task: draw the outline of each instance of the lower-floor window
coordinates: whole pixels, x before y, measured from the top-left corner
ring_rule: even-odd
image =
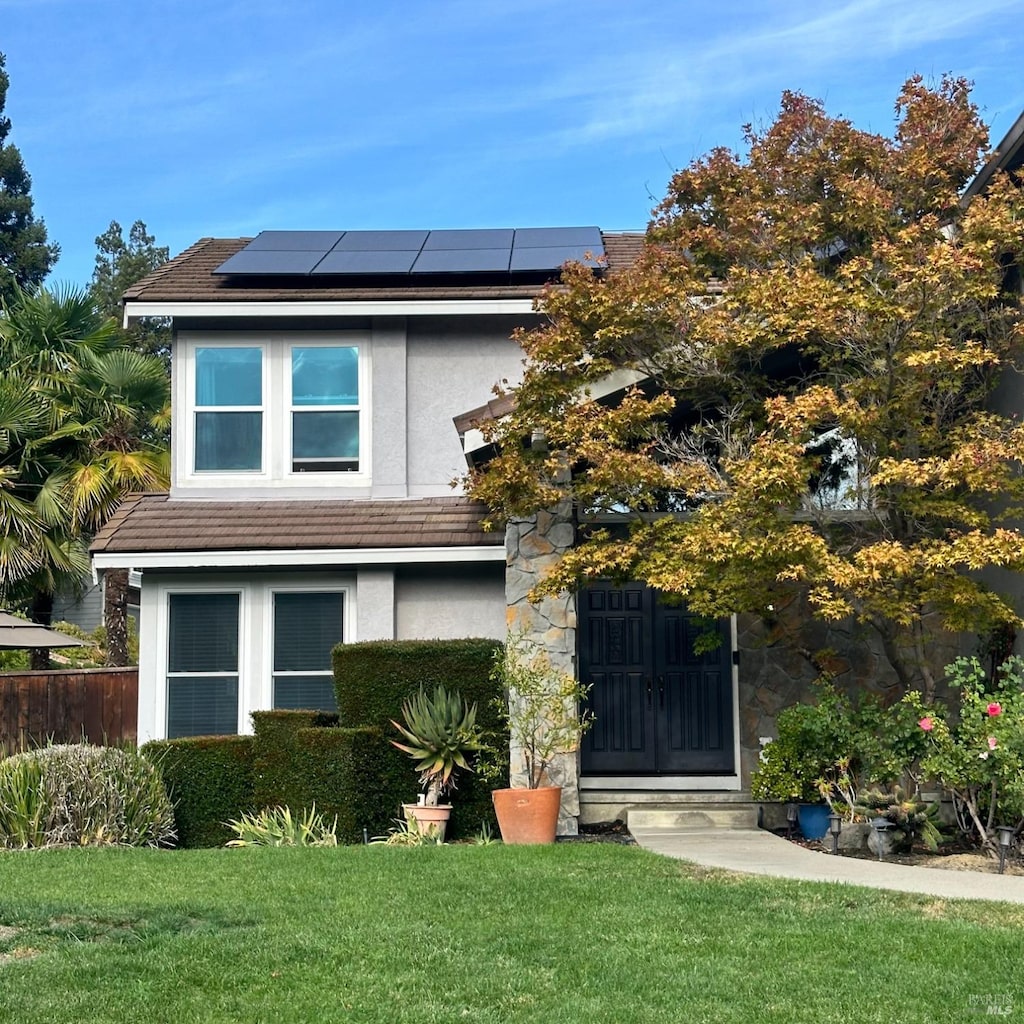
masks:
[[[239,595],[235,593],[180,593],[169,595],[167,696],[167,737],[175,737],[237,733],[238,727],[238,701]]]
[[[275,592],[273,602],[273,707],[284,709],[303,709],[334,710],[336,706],[334,691],[331,652],[343,639],[343,594],[336,592]]]

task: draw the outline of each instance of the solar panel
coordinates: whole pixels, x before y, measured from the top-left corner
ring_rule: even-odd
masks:
[[[326,254],[312,272],[314,276],[328,274],[351,275],[362,274],[405,274],[409,273],[420,250],[372,250],[340,251],[336,249]]]
[[[531,272],[556,271],[568,260],[583,261],[594,267],[604,252],[600,230],[595,227],[565,227],[561,228],[416,230],[372,231],[264,231],[215,270],[214,274],[305,276]],[[583,260],[588,251],[592,258]]]
[[[568,261],[582,262],[591,267],[601,266],[594,257],[602,255],[601,249],[596,253],[588,246],[543,246],[545,247],[513,248],[510,266],[511,271],[530,271],[557,270]],[[591,258],[585,257],[589,254]]]
[[[248,250],[266,250],[287,251],[291,250],[327,252],[341,239],[344,233],[340,231],[263,231],[244,248]]]
[[[514,229],[448,229],[430,231],[423,247],[425,251],[440,250],[510,249],[513,243]]]
[[[219,266],[213,273],[218,274],[277,275],[308,275],[324,256],[323,251],[315,251],[255,250],[244,248]]]
[[[346,232],[334,247],[334,251],[347,251],[418,250],[422,247],[429,234],[426,230],[400,230],[386,231],[361,230]]]
[[[563,227],[561,228],[536,228],[516,229],[515,234],[514,248],[527,247],[581,246],[589,248],[593,251],[603,251],[603,242],[599,227]]]
[[[413,274],[468,272],[507,272],[509,268],[510,250],[506,248],[493,249],[426,250],[422,251],[413,266]]]

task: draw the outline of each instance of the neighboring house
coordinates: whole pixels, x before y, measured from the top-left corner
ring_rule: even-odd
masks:
[[[519,377],[522,355],[511,334],[537,322],[533,301],[566,260],[606,254],[611,269],[629,260],[637,237],[605,235],[591,228],[505,231],[265,232],[255,239],[203,239],[133,287],[125,296],[125,317],[159,316],[173,318],[172,481],[169,493],[136,496],[123,504],[92,546],[97,569],[132,567],[141,571],[139,739],[248,731],[254,709],[333,706],[330,651],[338,643],[370,639],[505,636],[505,537],[480,528],[485,510],[451,489],[466,464],[452,415],[479,404],[498,379]]]
[[[73,623],[88,632],[93,632],[104,623],[104,584],[101,578],[98,582],[92,583],[79,594],[64,592],[58,592],[54,597],[52,616],[54,622],[64,621]],[[131,572],[130,577],[128,600],[128,612],[138,627],[141,578],[137,572]]]

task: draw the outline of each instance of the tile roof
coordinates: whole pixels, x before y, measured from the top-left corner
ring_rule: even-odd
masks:
[[[127,499],[94,539],[92,553],[130,553],[196,551],[332,549],[488,546],[504,545],[503,531],[484,532],[480,524],[487,511],[484,505],[459,497],[382,500],[244,500],[226,501],[171,498],[168,494],[141,494]]]
[[[323,284],[309,277],[263,279],[259,281],[212,275],[215,268],[250,242],[250,238],[203,238],[131,287],[124,294],[125,301],[153,302],[268,301],[374,301],[432,299],[476,299],[533,298],[541,293],[543,283],[473,283],[471,278],[453,275],[453,280],[426,285],[406,283],[367,284],[363,279],[345,286],[336,277]],[[603,235],[610,271],[630,265],[639,253],[644,237],[642,233],[607,233]]]

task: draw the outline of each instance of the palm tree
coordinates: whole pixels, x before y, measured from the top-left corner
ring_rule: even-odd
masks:
[[[0,393],[0,572],[0,599],[27,607],[35,621],[49,623],[55,591],[81,589],[89,575],[88,542],[129,492],[167,487],[169,459],[164,438],[169,406],[169,384],[161,360],[126,348],[114,320],[100,316],[87,292],[65,287],[54,291],[18,292],[0,313],[0,360],[8,374]],[[108,644],[112,664],[126,661],[126,606],[117,596],[126,589],[126,581],[107,581],[111,599]],[[34,667],[46,661],[44,652],[33,655]]]

